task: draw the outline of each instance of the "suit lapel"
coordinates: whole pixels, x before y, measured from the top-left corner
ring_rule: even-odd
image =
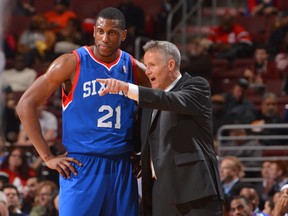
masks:
[[[150,126],[153,110],[154,109],[148,109],[144,108],[143,111],[143,119],[142,117],[143,125],[143,130],[146,132],[144,133],[148,133]]]
[[[180,89],[183,82],[190,78],[192,76],[188,75],[190,74],[184,73],[181,78],[170,91],[174,91]]]

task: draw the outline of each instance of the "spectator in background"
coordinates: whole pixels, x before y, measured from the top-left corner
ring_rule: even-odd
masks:
[[[249,85],[246,79],[241,78],[237,80],[237,81],[232,88],[231,91],[223,93],[223,95],[225,99],[225,105],[226,103],[225,110],[226,114],[228,118],[233,119],[243,119],[244,123],[250,123],[255,117],[255,112],[256,110],[254,105],[249,99],[246,95],[247,90]]]
[[[16,0],[15,3],[14,12],[13,10],[13,15],[31,15],[35,14],[36,11],[34,7],[34,0]]]
[[[51,198],[53,199],[52,202],[53,200],[52,207],[52,212],[55,212],[59,214],[59,193],[55,195],[53,195],[55,196]]]
[[[159,7],[159,11],[157,11],[157,13],[154,18],[155,22],[155,34],[159,40],[167,38],[166,37],[166,26],[167,18],[169,13],[172,9],[172,5],[169,0],[160,0],[159,3],[160,1]]]
[[[231,216],[252,216],[253,212],[252,207],[252,205],[246,197],[242,196],[236,196],[232,198],[230,205],[230,210]]]
[[[263,15],[270,15],[277,14],[278,10],[279,0],[247,0],[247,10],[248,15],[252,16]]]
[[[278,109],[278,100],[277,95],[271,92],[266,92],[263,96],[262,98],[260,110],[257,111],[255,115],[255,119],[250,123],[255,126],[260,126],[266,124],[278,124],[285,123],[283,118],[280,115]],[[287,134],[287,129],[277,128],[264,128],[259,127],[252,129],[253,134],[264,135],[276,135]],[[282,145],[287,144],[287,140],[279,139],[261,139],[260,142],[265,145]]]
[[[274,215],[273,214],[274,207],[275,205],[272,198],[268,198],[265,202],[264,204],[264,208],[263,208],[262,212],[269,215],[270,216]]]
[[[17,50],[17,40],[16,36],[12,33],[4,29],[3,38],[3,50],[5,54],[6,59],[12,59],[16,56]]]
[[[275,58],[274,59],[276,66],[276,67],[279,72],[281,79],[284,79],[283,86],[283,93],[287,95],[288,93],[288,29],[287,27],[287,32],[285,32],[283,40],[283,42],[279,48],[279,50],[276,54]]]
[[[252,205],[253,216],[269,216],[269,215],[262,212],[259,207],[260,200],[259,199],[259,195],[256,189],[252,187],[245,187],[241,189],[240,194],[240,195],[245,197],[249,200]]]
[[[48,29],[52,30],[55,33],[57,33],[62,29],[66,27],[70,19],[77,18],[77,16],[75,12],[69,9],[70,3],[70,1],[68,0],[54,0],[54,5],[52,10],[48,10],[48,11],[44,13],[44,17],[47,19],[48,25]]]
[[[21,203],[22,197],[19,191],[15,185],[11,184],[6,184],[0,189],[3,191],[7,198],[8,204],[9,216],[28,216],[28,214],[25,214],[21,209]]]
[[[33,69],[27,66],[24,56],[20,54],[18,54],[15,58],[13,63],[14,67],[10,69],[6,69],[1,75],[0,73],[0,78],[3,83],[4,88],[5,87],[9,87],[10,86],[12,91],[14,92],[19,91],[25,91],[32,83],[36,78],[37,76],[37,72]]]
[[[122,43],[121,47],[126,51],[132,54],[135,50],[134,43],[135,45],[135,40],[137,36],[144,35],[143,31],[145,27],[145,14],[143,8],[133,3],[133,0],[121,0],[117,7],[124,15],[126,24],[127,31],[127,35],[126,40]]]
[[[228,123],[231,117],[227,116],[225,106],[226,108],[226,103],[225,98],[223,95],[219,94],[215,94],[211,96],[212,101],[212,105],[213,113],[212,111],[213,117],[213,134],[215,138],[216,138],[218,130],[221,126]]]
[[[283,12],[279,12],[275,20],[271,30],[268,42],[269,52],[271,56],[271,58],[273,58],[284,48],[285,50],[284,41],[285,35],[287,34],[288,30],[288,18],[287,13]]]
[[[279,160],[277,161],[272,161],[270,166],[269,173],[271,178],[273,178],[274,183],[268,194],[271,198],[273,196],[278,192],[280,192],[281,188],[286,184],[288,184],[288,166],[287,161]]]
[[[26,186],[25,186],[22,199],[22,211],[28,214],[29,214],[32,209],[36,195],[37,189],[39,183],[38,178],[37,176],[31,176],[33,177],[29,177],[27,180]]]
[[[50,215],[57,216],[59,212],[55,211],[55,206],[52,206],[53,201],[54,198],[58,193],[59,188],[58,187],[54,182],[47,180],[40,182],[37,188],[37,190],[35,200],[35,204],[31,211],[29,215],[32,216],[43,216]]]
[[[269,57],[268,48],[264,45],[255,48],[254,53],[254,64],[245,69],[244,72],[243,76],[249,81],[249,87],[251,88],[255,88],[259,93],[263,94],[265,90],[265,82],[268,80],[276,80],[280,78],[276,65],[274,61],[269,61]]]
[[[231,156],[226,156],[221,160],[220,165],[220,176],[222,184],[225,197],[225,203],[226,211],[229,210],[229,204],[233,197],[239,195],[240,191],[243,187],[249,185],[242,181],[242,179],[245,175],[244,171],[244,167],[242,163],[238,158]]]
[[[27,157],[23,149],[19,148],[16,147],[11,149],[1,165],[1,167],[0,171],[7,173],[9,176],[9,183],[15,185],[20,193],[22,193],[23,192],[27,182],[27,179],[32,176],[36,176],[36,172],[31,168],[30,168]]]
[[[278,53],[276,55],[274,59],[276,64],[277,69],[281,72],[279,73],[283,75],[281,76],[286,76],[287,78],[286,74],[288,73],[288,31],[287,31],[284,36],[282,45],[281,46]]]
[[[4,187],[3,186],[3,185],[8,184],[9,180],[9,176],[6,172],[0,171],[0,188]]]
[[[0,191],[0,215],[3,216],[9,216],[8,203],[7,197],[6,196],[3,191]]]
[[[261,173],[262,181],[256,184],[255,186],[259,192],[260,196],[260,204],[259,204],[261,209],[264,207],[265,203],[266,200],[270,200],[268,199],[270,198],[268,194],[271,189],[273,185],[274,180],[270,174],[270,168],[271,162],[269,161],[263,161],[262,164],[261,169]]]
[[[96,21],[92,18],[88,17],[83,19],[81,24],[82,26],[83,36],[84,40],[88,45],[93,44],[94,40],[93,34],[95,22]]]
[[[240,25],[234,22],[233,17],[229,12],[225,12],[220,18],[220,22],[219,25],[215,27],[211,27],[208,37],[209,50],[216,58],[229,60],[231,63],[234,59],[239,58],[248,57],[252,55],[253,51],[253,43],[250,34]]]
[[[25,60],[28,66],[31,66],[36,63],[46,59],[50,57],[54,53],[52,53],[54,45],[56,38],[55,33],[48,29],[47,21],[45,17],[41,15],[34,15],[29,26],[20,36],[18,43],[18,52],[25,56]]]
[[[2,118],[1,119],[1,133],[3,133],[3,141],[4,141],[3,145],[11,145],[15,143],[17,141],[20,128],[20,120],[16,112],[15,108],[17,103],[17,99],[10,86],[9,86],[3,89],[4,102],[5,101]]]
[[[283,185],[280,191],[280,196],[278,200],[275,204],[274,214],[272,215],[277,216],[288,216],[288,184],[284,184],[286,185]]]
[[[235,137],[235,139],[229,140],[227,142],[223,143],[223,147],[236,147],[233,149],[224,149],[221,151],[221,155],[227,155],[236,157],[240,158],[244,158],[242,162],[242,163],[245,167],[249,167],[256,168],[261,166],[261,162],[258,158],[262,156],[262,150],[254,149],[249,149],[249,147],[256,147],[256,148],[261,145],[260,144],[258,140],[252,139],[245,139],[249,134],[248,129],[242,128],[238,127],[240,128],[237,128],[229,129],[228,134],[229,137]],[[248,177],[259,177],[259,173],[254,171],[252,172],[248,172],[247,170],[246,175]],[[241,119],[234,119],[236,120],[229,121],[236,125],[239,124],[243,124],[246,122]],[[254,158],[254,160],[250,160],[248,159]],[[247,158],[248,160],[244,160]],[[240,138],[242,137],[243,139]]]
[[[84,36],[82,29],[81,21],[77,18],[73,18],[69,20],[67,25],[61,30],[57,33],[57,39],[55,43],[54,52],[56,56],[55,57],[62,55],[60,54],[68,53],[78,48],[83,45],[85,41],[83,40]]]
[[[187,72],[193,76],[201,76],[208,80],[209,83],[211,83],[212,75],[212,60],[206,49],[205,45],[202,44],[202,38],[198,37],[190,37],[188,41],[187,48],[186,52],[188,53],[188,59],[189,65],[187,69]]]
[[[274,210],[275,208],[275,203],[277,203],[279,201],[280,197],[280,192],[277,192],[271,197],[274,204]],[[273,213],[274,213],[274,212],[273,211]],[[273,214],[272,213],[272,215],[273,215]]]

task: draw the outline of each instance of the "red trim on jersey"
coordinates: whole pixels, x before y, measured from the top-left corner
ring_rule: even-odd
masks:
[[[76,58],[77,60],[75,74],[72,86],[72,88],[68,95],[65,92],[63,86],[62,89],[62,103],[63,109],[64,111],[72,100],[73,99],[74,91],[78,82],[80,71],[80,58],[77,52],[75,50],[71,52],[76,56]]]
[[[135,84],[138,84],[138,77],[137,70],[136,61],[132,56],[131,54],[130,57],[132,64],[132,71],[134,76],[134,80]]]
[[[122,54],[122,52],[119,48],[117,52],[118,52],[118,56],[116,60],[110,63],[109,63],[102,61],[96,57],[92,49],[90,48],[92,47],[84,46],[89,53],[92,58],[97,62],[100,64],[104,65],[106,68],[111,69],[111,67],[112,67],[118,63]]]

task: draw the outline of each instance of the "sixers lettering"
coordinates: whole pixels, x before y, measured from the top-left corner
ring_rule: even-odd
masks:
[[[97,80],[90,80],[92,81],[88,81],[83,84],[83,98],[84,98],[98,94],[100,94],[105,88],[105,84],[97,82],[95,81]],[[118,92],[120,93],[115,93],[121,95],[123,96],[124,95],[123,92]],[[98,89],[97,87],[98,84]]]

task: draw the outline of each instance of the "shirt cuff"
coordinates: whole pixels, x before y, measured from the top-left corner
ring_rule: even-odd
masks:
[[[138,102],[139,100],[139,90],[138,86],[134,84],[128,83],[129,87],[128,90],[127,97],[134,100]]]

